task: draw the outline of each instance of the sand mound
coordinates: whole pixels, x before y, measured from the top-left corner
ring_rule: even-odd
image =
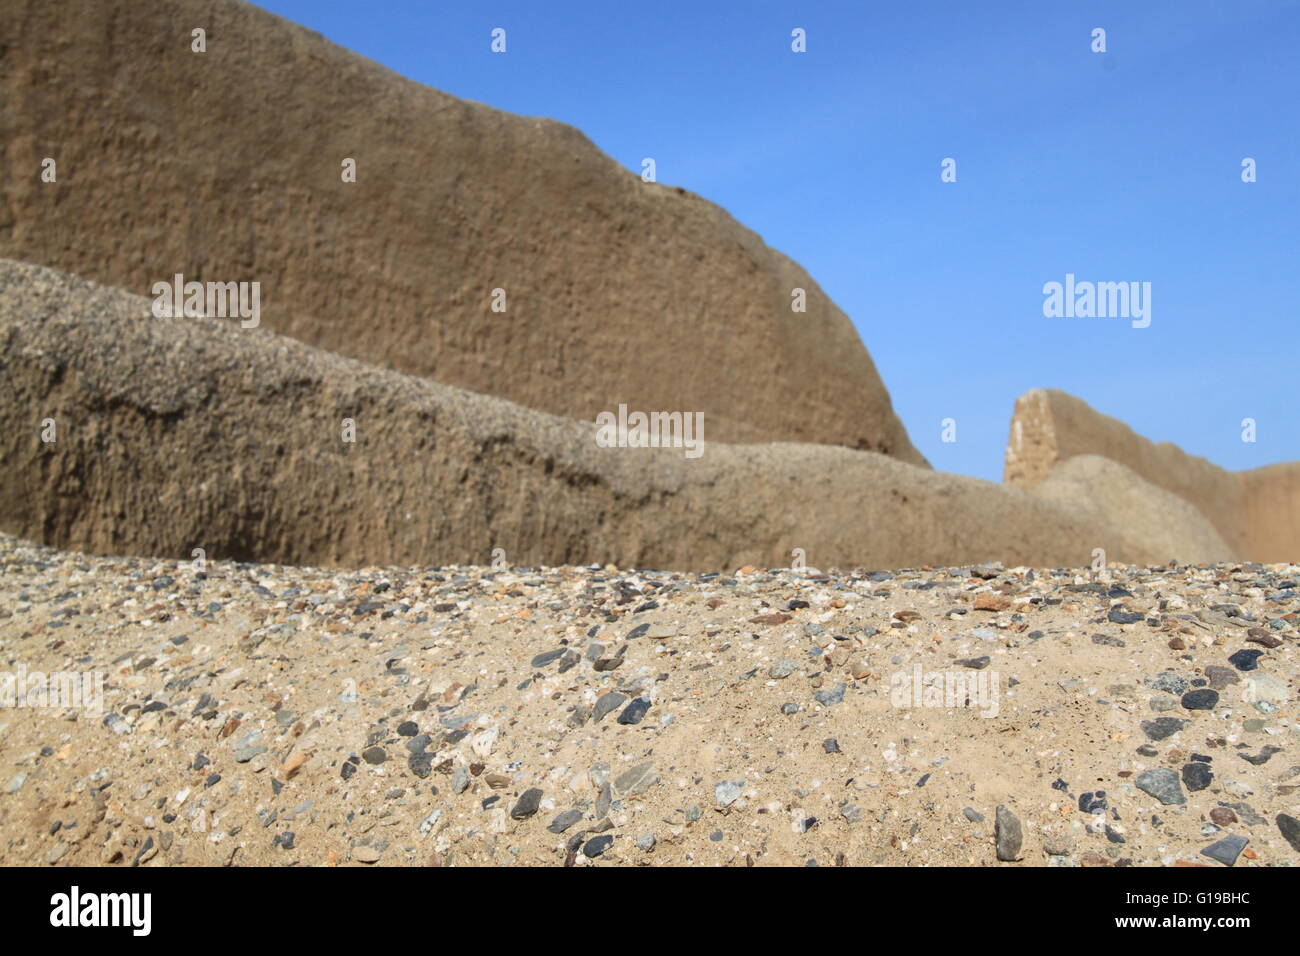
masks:
[[[201,546],[208,556],[308,564],[484,562],[500,547],[515,563],[615,563],[628,566],[717,570],[747,564],[786,566],[797,547],[812,565],[893,567],[998,560],[1017,565],[1082,566],[1100,546],[1113,561],[1215,560],[1202,534],[1165,535],[1154,545],[1107,517],[976,479],[940,474],[878,454],[822,445],[706,445],[700,458],[688,458],[682,449],[599,447],[595,425],[546,415],[497,399],[380,369],[220,319],[153,318],[146,299],[28,264],[0,262],[0,369],[8,385],[0,399],[3,451],[0,528],[45,542],[94,552],[186,556]],[[41,441],[44,421],[54,421],[54,443]],[[347,419],[355,425],[355,442],[343,441]]]
[[[924,465],[892,409],[890,398],[853,326],[804,271],[718,207],[680,189],[645,182],[604,155],[576,129],[548,120],[511,115],[426,88],[249,4],[225,0],[7,0],[0,9],[0,47],[6,60],[0,90],[0,136],[12,174],[0,181],[0,255],[48,265],[143,295],[176,273],[197,281],[259,281],[265,327],[334,352],[585,421],[623,401],[633,409],[705,412],[717,441],[811,441],[872,450]],[[58,183],[39,181],[44,157],[56,159]],[[207,29],[207,52],[191,52],[191,30]],[[342,182],[343,159],[356,159],[357,182]],[[794,289],[806,290],[807,312],[792,312]],[[491,311],[495,289],[505,290],[505,314]]]
[[[1057,390],[1035,389],[1017,399],[1006,456],[1004,479],[1010,486],[1029,489],[1047,477],[1059,463],[1080,455],[1101,455],[1126,467],[1142,479],[1191,503],[1211,522],[1234,553],[1253,560],[1274,561],[1300,558],[1300,463],[1288,463],[1236,473],[1220,468],[1204,458],[1189,455],[1172,443],[1155,443],[1137,434],[1124,423],[1095,411],[1082,400]],[[1115,515],[1119,521],[1139,520],[1134,513]]]
[[[1190,543],[1196,553],[1230,561],[1234,553],[1206,517],[1191,504],[1175,495],[1145,481],[1129,469],[1109,459],[1095,455],[1080,455],[1057,463],[1045,478],[1030,490],[1033,495],[1088,515],[1098,523],[1112,521],[1122,524],[1132,536],[1154,550],[1173,556],[1186,551]]]
[[[1106,584],[1078,572],[974,569],[810,575],[785,571],[703,576],[572,568],[457,567],[332,571],[212,562],[199,574],[188,561],[93,558],[27,546],[0,534],[0,643],[25,666],[26,708],[0,711],[0,862],[12,865],[806,865],[1276,866],[1300,863],[1300,767],[1296,767],[1297,566],[1113,569]]]

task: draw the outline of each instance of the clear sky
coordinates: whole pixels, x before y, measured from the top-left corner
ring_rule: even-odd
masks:
[[[1067,2],[1063,0],[903,3],[802,0],[658,0],[654,3],[400,0],[262,0],[257,4],[427,85],[511,112],[549,117],[577,126],[610,156],[639,174],[644,156],[656,159],[657,179],[708,197],[804,266],[855,323],[914,442],[938,469],[999,480],[1014,398],[1034,386],[1063,388],[1150,436],[1237,470],[1300,457],[1300,3],[1290,0]],[[1084,282],[1151,282],[1150,325],[1140,329],[1124,318],[1046,318],[1043,285],[1069,274]],[[506,29],[507,53],[490,52],[490,31]],[[807,53],[790,50],[794,28],[806,30]],[[943,159],[955,158],[957,182],[941,182]],[[1257,421],[1257,442],[1242,442],[1243,418]],[[1257,161],[1257,182],[1241,181],[1245,157]],[[944,418],[956,419],[956,442],[941,441]],[[1093,53],[1092,30],[1106,30],[1106,53]]]

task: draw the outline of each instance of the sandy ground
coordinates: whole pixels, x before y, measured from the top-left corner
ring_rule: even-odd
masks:
[[[1300,570],[1294,564],[1052,571],[992,566],[888,572],[744,569],[718,576],[591,568],[369,568],[346,572],[258,565],[87,557],[0,538],[0,861],[7,864],[140,865],[1132,865],[1287,866],[1300,860],[1300,760],[1296,715]],[[88,700],[42,699],[40,677],[56,672],[87,674]]]

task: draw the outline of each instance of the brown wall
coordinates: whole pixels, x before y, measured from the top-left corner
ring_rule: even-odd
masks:
[[[1287,462],[1239,473],[1243,483],[1247,517],[1247,524],[1252,556],[1258,561],[1279,562],[1285,561],[1300,562],[1300,462]]]
[[[646,411],[704,411],[714,439],[737,442],[795,440],[874,450],[921,464],[854,326],[804,271],[716,206],[680,189],[642,182],[569,126],[544,119],[511,115],[422,86],[251,5],[228,0],[6,0],[0,7],[0,150],[0,256],[49,265],[141,294],[176,273],[197,281],[261,281],[265,328],[364,361],[587,421],[621,403]],[[57,160],[58,183],[39,181],[42,158]],[[357,159],[358,183],[342,183],[340,162]],[[807,313],[791,312],[791,290],[807,289]],[[207,53],[192,53],[190,32],[207,29]],[[508,312],[490,312],[490,294],[505,288]],[[672,162],[661,156],[659,174],[672,180]]]
[[[1003,482],[1014,487],[1031,489],[1048,475],[1056,463],[1081,455],[1099,455],[1120,463],[1150,483],[1171,492],[1195,506],[1210,521],[1236,553],[1251,561],[1300,561],[1300,463],[1281,464],[1243,472],[1229,472],[1200,457],[1189,455],[1172,443],[1153,443],[1116,419],[1098,413],[1082,400],[1058,390],[1035,389],[1017,399],[1006,454]]]
[[[1012,565],[1087,566],[1096,547],[1116,561],[1214,560],[1225,557],[1211,536],[1168,520],[1170,531],[1155,545],[1097,510],[1048,501],[1002,485],[932,471],[874,453],[809,444],[723,445],[707,439],[702,456],[687,460],[679,449],[600,448],[592,425],[521,408],[506,401],[405,376],[220,320],[152,318],[147,300],[38,267],[0,260],[0,513],[0,529],[46,543],[85,551],[187,557],[198,546],[211,557],[313,565],[484,563],[501,546],[513,564],[615,562],[621,566],[721,570],[743,565],[788,566],[793,548],[803,548],[812,566],[896,567],[1000,560]],[[345,416],[356,420],[357,443],[341,442],[340,427]],[[1160,507],[1161,492],[1140,482],[1132,490]],[[44,418],[56,420],[57,442],[39,441]]]

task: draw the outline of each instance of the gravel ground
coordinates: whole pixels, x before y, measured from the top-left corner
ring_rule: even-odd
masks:
[[[1300,857],[1300,760],[1296,716],[1300,566],[1255,564],[1049,571],[995,566],[886,572],[740,569],[726,576],[596,568],[366,568],[348,572],[249,564],[87,557],[0,537],[0,860],[6,864],[295,865],[1294,865]],[[103,676],[102,704],[43,699],[33,678],[59,671]]]

